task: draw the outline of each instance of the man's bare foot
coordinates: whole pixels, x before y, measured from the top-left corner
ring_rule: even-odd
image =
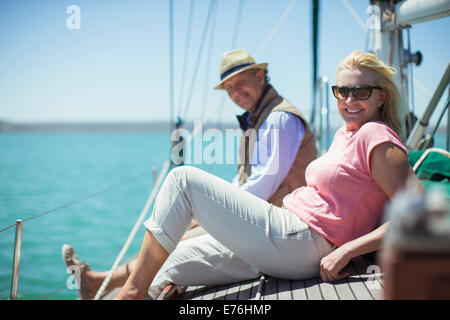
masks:
[[[89,265],[79,260],[73,249],[70,245],[64,244],[62,248],[62,254],[63,260],[69,273],[73,274],[76,283],[77,291],[79,298],[83,300],[90,300],[94,298],[95,294],[103,281],[96,277],[96,272],[90,270]]]

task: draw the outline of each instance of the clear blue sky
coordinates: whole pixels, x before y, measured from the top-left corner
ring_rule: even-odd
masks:
[[[0,5],[0,119],[15,122],[142,121],[169,120],[169,36],[168,1],[65,0],[1,0]],[[299,0],[267,46],[259,50],[292,0],[244,0],[242,16],[236,47],[246,49],[255,54],[260,51],[256,58],[260,62],[268,62],[271,82],[280,93],[300,108],[309,118],[311,101],[311,0]],[[210,111],[219,104],[224,93],[211,88],[218,83],[218,73],[222,52],[230,50],[239,0],[218,0],[214,20],[215,34],[210,55],[210,37],[206,39],[205,47],[195,83],[187,120],[201,120],[203,105]],[[339,60],[352,51],[364,49],[366,36],[363,29],[340,0],[321,0],[319,73],[334,82],[336,66]],[[415,88],[416,109],[420,115],[430,98],[426,93],[434,90],[449,61],[450,45],[449,36],[450,22],[448,18],[414,25],[411,31],[413,50],[420,50],[424,56],[423,64],[414,70],[415,78],[425,88]],[[178,113],[188,17],[190,0],[174,0],[175,15],[175,113]],[[184,90],[184,102],[191,85],[202,33],[209,5],[208,0],[196,0]],[[234,121],[234,115],[242,112],[227,99],[223,109],[215,114],[212,120]],[[67,29],[66,22],[70,15],[65,11],[71,4],[80,7],[80,30]],[[364,22],[367,18],[366,10],[370,1],[360,0],[347,0]],[[330,98],[333,118],[337,115],[335,101]],[[212,57],[208,74],[208,57]]]

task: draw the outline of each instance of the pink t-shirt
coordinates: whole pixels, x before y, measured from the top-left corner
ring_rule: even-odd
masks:
[[[328,152],[321,157],[310,163],[306,170],[305,175],[307,186],[298,188],[284,198],[283,203],[285,207],[295,214],[311,228],[333,243],[338,246],[368,233],[375,229],[381,218],[385,204],[389,199],[372,178],[370,168],[370,154],[375,147],[383,143],[390,142],[398,146],[406,153],[406,150],[398,136],[388,126],[381,122],[368,122],[356,131],[346,131],[345,126],[337,131]]]

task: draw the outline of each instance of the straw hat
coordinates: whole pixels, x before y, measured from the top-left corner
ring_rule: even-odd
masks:
[[[230,51],[223,54],[220,69],[220,75],[221,83],[213,89],[224,89],[223,86],[224,82],[237,74],[250,69],[259,69],[266,70],[268,63],[261,63],[257,64],[254,59],[247,51],[240,49],[236,50]]]

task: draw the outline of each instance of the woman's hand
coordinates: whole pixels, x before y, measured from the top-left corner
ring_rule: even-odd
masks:
[[[324,282],[331,282],[340,280],[349,276],[349,272],[342,272],[342,269],[350,262],[351,258],[344,246],[339,247],[326,256],[321,259],[320,266],[320,276]]]

